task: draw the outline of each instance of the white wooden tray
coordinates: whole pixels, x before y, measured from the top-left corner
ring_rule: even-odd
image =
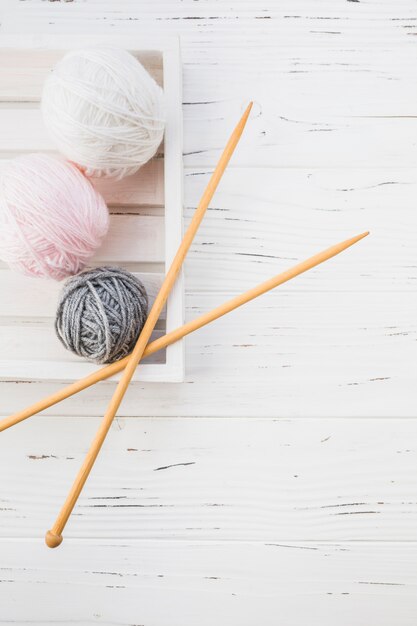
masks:
[[[164,143],[157,156],[135,175],[119,182],[99,181],[96,185],[108,203],[111,215],[111,225],[105,243],[89,265],[110,264],[121,266],[137,274],[146,285],[152,303],[167,267],[173,257],[182,237],[182,127],[181,104],[181,68],[178,39],[173,38],[151,43],[142,38],[122,37],[90,38],[51,36],[18,38],[0,37],[0,166],[8,159],[21,153],[40,151],[54,152],[55,148],[44,127],[39,107],[43,83],[49,71],[68,49],[98,43],[121,46],[135,54],[164,89],[167,109],[167,121]],[[0,262],[0,380],[29,380],[72,381],[93,372],[98,366],[84,361],[64,349],[54,334],[53,325],[57,299],[62,283],[26,277],[10,270]],[[145,361],[137,370],[134,380],[149,381],[182,381],[184,369],[183,345],[179,342]],[[183,324],[183,278],[181,274],[155,330],[154,338]]]

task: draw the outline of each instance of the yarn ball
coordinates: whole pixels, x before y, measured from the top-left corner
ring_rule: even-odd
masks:
[[[55,320],[55,327],[58,338],[66,348],[76,354],[96,363],[111,363],[124,357],[132,351],[147,317],[148,297],[144,286],[134,275],[122,269],[113,267],[100,267],[85,271],[69,279],[65,284],[61,293]]]
[[[70,160],[77,164],[89,178],[102,176],[119,179],[134,173],[154,155],[163,138],[164,124],[163,91],[136,58],[126,50],[106,47],[74,50],[67,53],[55,67],[45,82],[42,98],[42,110],[45,124],[60,151]]]
[[[57,158],[44,154],[31,154],[18,157],[8,162],[0,175],[0,258],[12,268],[31,276],[46,277],[60,280],[81,270],[97,248],[108,229],[109,221],[108,209],[103,198],[76,167]]]

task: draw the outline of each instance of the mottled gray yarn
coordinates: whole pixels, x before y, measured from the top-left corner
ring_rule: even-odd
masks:
[[[142,283],[132,274],[119,268],[111,267],[100,267],[95,269],[88,270],[72,277],[66,282],[60,296],[55,322],[55,328],[58,337],[65,347],[80,356],[98,363],[111,363],[122,358],[131,352],[146,320],[148,305],[147,293]]]

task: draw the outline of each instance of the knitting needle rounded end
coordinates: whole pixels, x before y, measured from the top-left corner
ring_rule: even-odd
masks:
[[[50,530],[48,530],[45,536],[45,541],[46,545],[50,548],[55,548],[59,546],[62,542],[63,541],[63,537],[64,536],[55,534]]]

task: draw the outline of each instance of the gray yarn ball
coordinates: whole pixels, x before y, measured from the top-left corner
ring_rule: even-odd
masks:
[[[144,286],[134,275],[122,269],[113,267],[101,267],[85,271],[70,278],[66,283],[61,293],[55,320],[55,327],[58,338],[67,349],[91,361],[98,363],[112,363],[124,357],[132,351],[145,322],[148,309],[148,297]]]

